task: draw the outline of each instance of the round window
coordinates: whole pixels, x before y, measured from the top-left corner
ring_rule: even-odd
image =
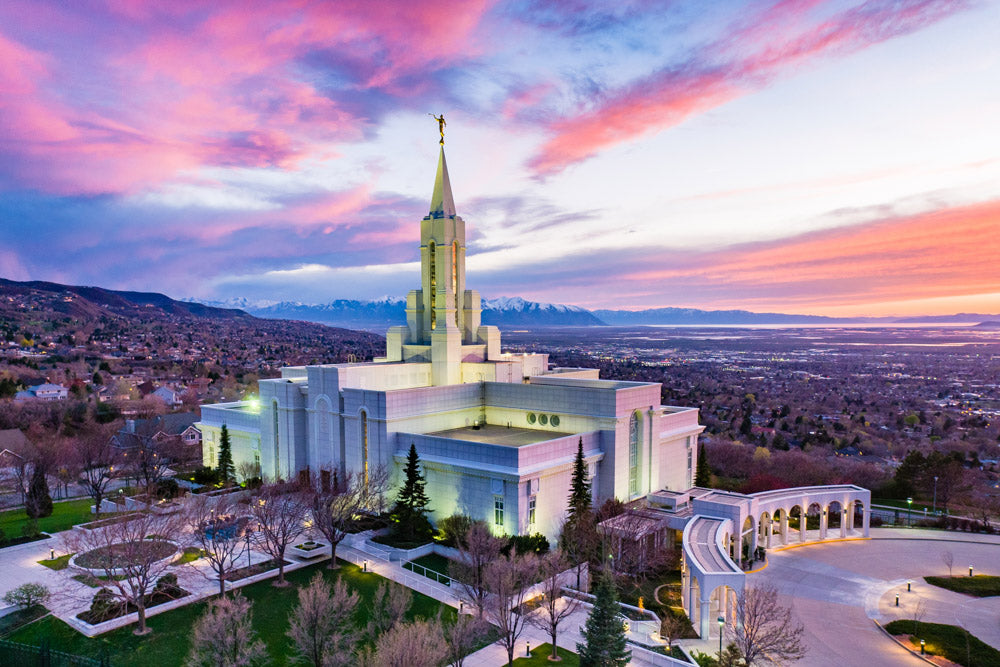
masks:
[[[547,415],[543,414],[539,415],[538,420],[541,425],[545,425],[548,423],[548,419]]]
[[[556,415],[552,415],[549,420],[552,426],[554,427],[558,427],[560,423],[560,418]]]
[[[527,415],[527,420],[529,424],[534,424],[536,421],[536,415],[533,413],[529,412]]]

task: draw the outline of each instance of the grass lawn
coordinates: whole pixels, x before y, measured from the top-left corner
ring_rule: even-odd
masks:
[[[156,665],[166,667],[182,664],[187,657],[194,621],[204,612],[206,602],[198,602],[150,618],[148,622],[153,632],[145,637],[135,637],[132,633],[134,625],[119,629],[92,639],[83,636],[55,617],[47,617],[20,630],[8,638],[14,641],[38,646],[44,637],[52,648],[81,656],[98,657],[105,649],[116,667]],[[383,578],[373,573],[364,573],[356,566],[342,561],[339,570],[329,571],[323,562],[285,574],[290,586],[286,588],[274,588],[271,579],[246,586],[239,590],[253,602],[253,626],[267,646],[270,654],[270,665],[281,666],[290,664],[291,646],[286,634],[289,613],[297,601],[297,587],[308,583],[316,572],[322,572],[328,582],[342,577],[350,588],[357,591],[361,597],[357,619],[359,627],[367,624],[368,608],[376,588]],[[434,617],[442,606],[438,601],[414,592],[414,602],[408,617]],[[443,615],[449,622],[455,618],[455,612],[445,605]]]
[[[50,533],[68,530],[74,525],[83,523],[93,519],[90,510],[92,499],[86,498],[53,503],[53,515],[38,519],[38,529],[43,532]],[[23,507],[0,512],[0,528],[9,538],[21,536],[23,527],[30,523]]]
[[[404,568],[408,569],[419,575],[424,576],[444,584],[449,584],[449,580],[435,576],[435,572],[443,575],[450,576],[449,569],[451,563],[450,559],[435,553],[431,553],[408,562],[404,564]],[[412,567],[415,564],[424,567]]]
[[[976,575],[972,577],[965,576],[947,577],[928,576],[924,578],[927,583],[945,589],[978,597],[990,597],[1000,595],[1000,576]]]
[[[547,657],[551,655],[551,644],[545,643],[531,650],[531,658],[523,657],[515,658],[513,665],[521,667],[551,665],[557,664],[569,667],[579,667],[579,656],[575,653],[562,647],[557,648],[558,655],[562,658],[562,661],[555,663],[549,661]]]
[[[38,561],[39,564],[56,571],[62,570],[67,568],[70,560],[74,554],[64,554],[66,555],[59,556],[54,559],[47,559]]]
[[[922,622],[916,627],[920,635],[910,636],[910,643],[919,651],[920,638],[926,641],[925,650],[929,654],[942,656],[960,665],[971,667],[975,665],[1000,665],[1000,652],[959,627],[950,625]],[[905,619],[891,622],[884,627],[891,635],[910,635],[914,630],[915,624],[914,620]]]
[[[182,554],[169,564],[175,566],[193,562],[204,556],[204,551],[197,547],[185,547]]]

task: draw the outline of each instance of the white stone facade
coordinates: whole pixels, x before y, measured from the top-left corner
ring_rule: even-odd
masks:
[[[566,510],[571,465],[581,440],[593,480],[595,503],[613,497],[629,502],[659,489],[683,490],[692,486],[700,431],[697,409],[660,406],[661,384],[601,380],[593,369],[549,369],[547,354],[501,354],[499,330],[480,324],[480,294],[465,288],[465,223],[456,213],[442,147],[430,212],[421,223],[421,288],[407,295],[407,325],[389,329],[386,356],[373,362],[284,368],[281,378],[261,381],[259,401],[203,406],[201,428],[205,438],[205,465],[216,465],[220,427],[225,423],[232,435],[234,463],[255,462],[265,478],[288,478],[303,470],[332,469],[363,476],[375,466],[386,466],[397,475],[411,443],[416,446],[427,478],[433,521],[458,512],[488,521],[498,534],[542,533],[554,539]]]

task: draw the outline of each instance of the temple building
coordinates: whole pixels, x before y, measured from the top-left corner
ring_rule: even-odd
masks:
[[[226,424],[231,435],[233,456],[238,469],[256,468],[267,478],[288,478],[303,470],[337,470],[365,477],[374,466],[387,466],[397,476],[411,443],[415,445],[424,468],[434,521],[458,512],[488,521],[499,534],[542,533],[554,539],[566,510],[571,464],[582,441],[596,503],[614,497],[628,502],[660,489],[687,490],[693,483],[699,427],[697,409],[661,406],[661,384],[602,380],[595,369],[549,368],[547,355],[503,353],[498,328],[481,324],[480,293],[466,288],[466,223],[457,213],[442,144],[428,213],[420,223],[421,283],[407,295],[406,324],[388,330],[386,356],[370,362],[282,368],[281,378],[260,381],[260,400],[202,406],[204,464],[215,466],[221,425]]]
[[[612,550],[622,554],[631,542],[647,550],[681,548],[683,605],[701,637],[712,636],[717,618],[729,618],[744,583],[744,569],[760,550],[821,540],[868,537],[871,492],[853,485],[792,488],[747,495],[693,487],[700,427],[697,408],[663,406],[660,383],[603,380],[596,369],[550,368],[547,355],[502,353],[500,331],[482,324],[479,292],[466,289],[466,229],[454,203],[442,141],[429,211],[420,223],[421,283],[407,295],[406,324],[388,330],[386,356],[370,362],[282,368],[281,377],[260,381],[260,399],[202,406],[203,464],[216,467],[221,426],[230,430],[234,463],[242,474],[287,479],[304,470],[335,470],[364,478],[376,467],[386,467],[397,485],[411,444],[416,447],[426,477],[432,522],[457,513],[486,521],[498,535],[540,533],[556,539],[567,512],[572,463],[582,442],[596,506],[613,497],[630,504],[625,514],[600,524]]]

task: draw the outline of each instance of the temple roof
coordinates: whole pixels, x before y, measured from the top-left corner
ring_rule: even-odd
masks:
[[[451,188],[443,146],[441,146],[439,161],[430,208],[429,217],[435,218],[452,217],[456,215],[456,211]]]

